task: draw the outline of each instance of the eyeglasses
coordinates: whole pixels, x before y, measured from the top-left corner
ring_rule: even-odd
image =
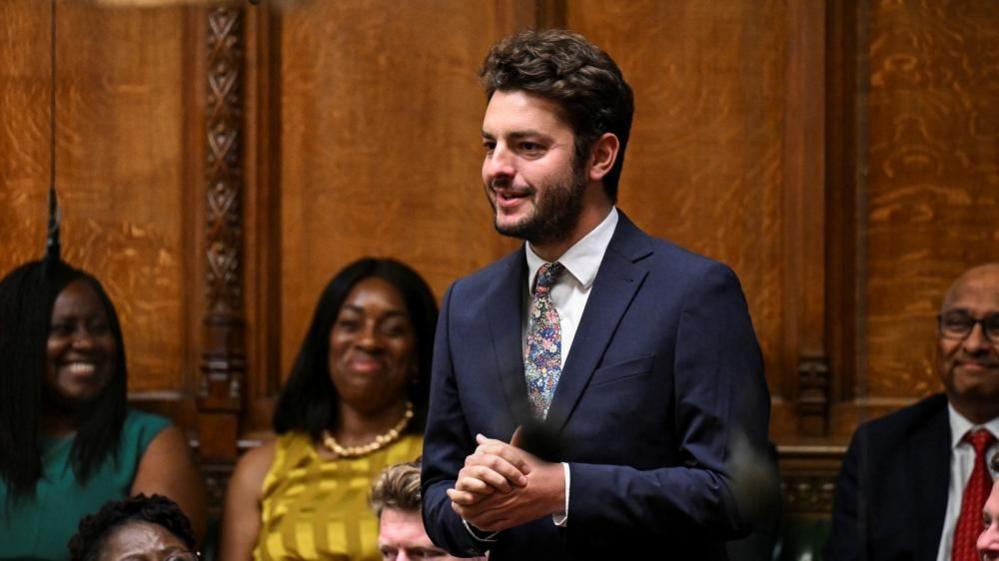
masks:
[[[990,343],[995,344],[999,343],[999,313],[989,314],[980,319],[973,318],[968,312],[961,310],[952,310],[938,316],[940,334],[943,338],[962,340],[968,337],[977,324],[981,324],[982,334]]]

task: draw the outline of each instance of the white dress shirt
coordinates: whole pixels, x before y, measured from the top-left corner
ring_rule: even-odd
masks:
[[[585,236],[573,245],[557,260],[566,269],[551,288],[550,298],[559,315],[561,339],[561,366],[564,367],[596,276],[617,225],[619,217],[618,211],[613,206],[605,219]],[[535,253],[531,245],[526,243],[525,251],[529,274],[527,294],[523,306],[522,342],[526,354],[529,308],[538,271],[547,262]],[[567,526],[569,507],[570,485],[570,471],[568,463],[562,462],[565,480],[565,512],[553,514],[553,522],[560,527]]]
[[[965,434],[970,430],[985,428],[995,436],[999,436],[999,417],[981,425],[976,425],[957,412],[949,402],[948,407],[951,437],[950,474],[949,478],[947,507],[936,561],[951,561],[953,537],[961,510],[964,489],[974,467],[975,451],[971,444],[963,441]],[[986,449],[986,459],[991,477],[995,479],[997,474],[988,460],[999,451],[999,442]]]

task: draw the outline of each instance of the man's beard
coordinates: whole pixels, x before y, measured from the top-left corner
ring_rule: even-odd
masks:
[[[578,170],[574,167],[568,182],[546,184],[542,190],[532,189],[538,194],[533,213],[518,223],[507,225],[501,225],[497,216],[495,203],[490,199],[494,214],[494,226],[500,234],[526,240],[536,246],[561,241],[569,237],[578,224],[582,211],[586,185],[583,170]]]

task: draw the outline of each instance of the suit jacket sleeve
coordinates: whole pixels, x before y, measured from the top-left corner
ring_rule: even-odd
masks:
[[[671,400],[662,406],[672,408],[677,454],[671,466],[646,469],[625,465],[571,463],[571,490],[568,529],[571,535],[605,535],[638,534],[646,539],[655,536],[684,541],[723,540],[745,534],[749,529],[748,504],[738,505],[732,486],[732,464],[729,452],[734,434],[743,435],[754,460],[770,465],[768,446],[769,395],[763,373],[761,356],[740,285],[733,272],[726,267],[715,263],[686,288],[672,355],[673,389]],[[762,495],[750,495],[748,503],[772,494],[767,488]],[[760,486],[774,486],[776,478],[754,482]]]
[[[862,494],[860,490],[860,461],[861,451],[866,441],[867,427],[862,425],[854,435],[843,462],[841,471],[837,479],[833,512],[832,529],[824,551],[824,558],[828,561],[858,561],[866,558],[865,549],[867,538],[863,529],[865,525],[863,521],[865,509],[862,503]]]
[[[445,294],[436,333],[432,372],[430,412],[425,433],[424,452],[421,477],[423,521],[428,535],[435,544],[456,555],[481,555],[485,546],[470,536],[459,517],[452,509],[446,490],[454,487],[456,475],[464,464],[467,451],[475,448],[474,435],[469,434],[458,395],[451,356],[449,337],[449,322],[451,299],[454,288],[453,284]]]

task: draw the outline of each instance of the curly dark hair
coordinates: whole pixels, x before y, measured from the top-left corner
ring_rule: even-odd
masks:
[[[110,501],[104,504],[97,513],[86,516],[80,521],[77,534],[72,537],[68,543],[71,561],[92,561],[97,559],[104,542],[114,529],[132,522],[144,522],[160,526],[181,540],[189,550],[193,551],[196,544],[190,521],[177,504],[168,498],[155,494],[151,496],[141,494],[119,501]]]
[[[430,288],[415,270],[397,260],[368,257],[351,263],[332,278],[320,296],[312,320],[287,381],[278,398],[273,418],[273,428],[278,435],[291,431],[307,432],[317,442],[323,430],[336,428],[337,417],[340,397],[330,378],[328,363],[330,332],[344,302],[355,285],[365,279],[375,277],[386,281],[397,289],[402,296],[415,334],[418,369],[418,378],[408,388],[408,398],[414,405],[414,419],[406,429],[407,433],[422,434],[425,425],[429,396],[433,343],[438,311],[436,301]]]
[[[604,178],[603,185],[609,199],[615,203],[634,111],[633,94],[620,69],[608,54],[579,34],[562,29],[526,30],[506,38],[495,45],[484,60],[479,74],[488,100],[497,90],[504,92],[522,90],[556,102],[562,109],[564,118],[575,134],[574,155],[577,167],[585,161],[594,142],[607,132],[615,134],[621,145],[615,165]]]

